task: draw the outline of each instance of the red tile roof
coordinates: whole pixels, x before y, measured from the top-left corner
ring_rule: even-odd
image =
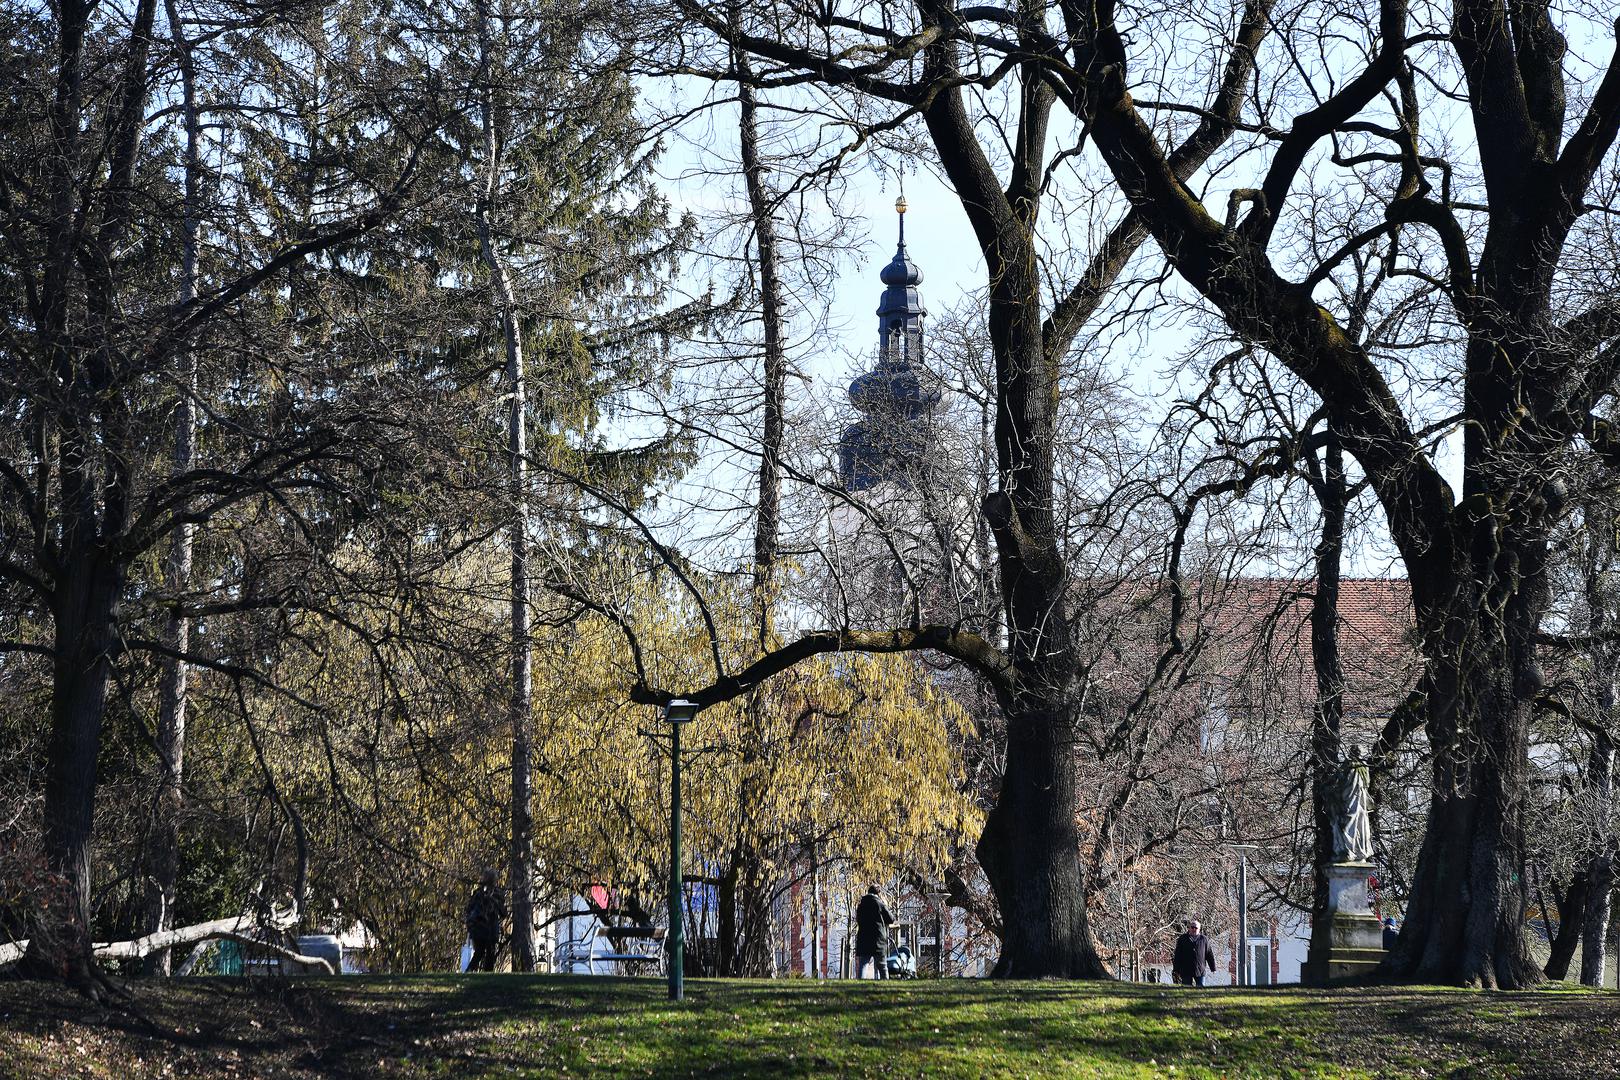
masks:
[[[1208,665],[1210,677],[1229,683],[1240,699],[1253,707],[1309,712],[1317,694],[1311,648],[1310,610],[1315,591],[1315,580],[1241,578],[1213,587],[1202,609],[1202,622],[1210,635]],[[1416,680],[1420,659],[1415,643],[1415,626],[1408,581],[1395,579],[1346,578],[1341,582],[1339,601],[1339,652],[1346,683],[1345,710],[1346,720],[1383,718],[1404,698]]]

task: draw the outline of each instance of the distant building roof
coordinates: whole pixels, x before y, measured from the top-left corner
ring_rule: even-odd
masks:
[[[1239,693],[1240,701],[1257,706],[1261,697],[1308,709],[1317,697],[1310,616],[1316,585],[1314,579],[1242,578],[1222,584],[1207,617],[1214,626],[1217,670]],[[1345,680],[1344,714],[1347,720],[1385,718],[1410,692],[1421,666],[1409,583],[1405,579],[1348,578],[1341,580],[1339,600],[1339,654]]]

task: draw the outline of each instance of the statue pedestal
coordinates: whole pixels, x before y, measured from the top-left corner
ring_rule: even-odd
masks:
[[[1382,941],[1382,923],[1373,913],[1367,887],[1367,879],[1374,867],[1369,863],[1342,863],[1331,866],[1328,870],[1330,939],[1325,955],[1308,960],[1302,972],[1303,981],[1316,985],[1373,975],[1385,956]]]

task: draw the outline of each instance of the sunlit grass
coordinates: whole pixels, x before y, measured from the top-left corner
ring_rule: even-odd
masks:
[[[1531,1077],[1620,1075],[1620,995],[1560,991],[1496,994],[1434,988],[1212,990],[1092,983],[690,981],[687,1002],[671,1004],[659,980],[497,975],[296,980],[276,989],[229,982],[182,982],[139,990],[153,1015],[196,1031],[195,1045],[163,1044],[125,1023],[120,1035],[20,1007],[24,1028],[7,1044],[0,1020],[0,1073],[35,1080],[61,1061],[82,1066],[74,1075],[159,1076],[162,1062],[184,1075],[335,1076],[510,1076],[1367,1077]],[[0,1008],[18,1005],[14,988],[0,988]]]

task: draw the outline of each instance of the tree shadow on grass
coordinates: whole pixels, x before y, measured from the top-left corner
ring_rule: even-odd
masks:
[[[130,1060],[178,1060],[206,1076],[211,1062],[247,1075],[348,1077],[454,1075],[745,1076],[1114,1074],[1175,1066],[1181,1075],[1239,1076],[1402,1075],[1505,1075],[1584,1078],[1620,1075],[1620,995],[1504,995],[1377,988],[1334,992],[1182,990],[1116,984],[935,982],[884,984],[696,980],[688,984],[688,1001],[670,1004],[659,979],[497,975],[276,980],[190,980],[135,986],[157,1016],[185,1032],[168,1044],[114,1018],[101,1017],[128,1046]],[[0,989],[0,1029],[56,1031],[75,1013],[47,995],[32,1004]],[[127,1067],[118,1076],[150,1075]]]

